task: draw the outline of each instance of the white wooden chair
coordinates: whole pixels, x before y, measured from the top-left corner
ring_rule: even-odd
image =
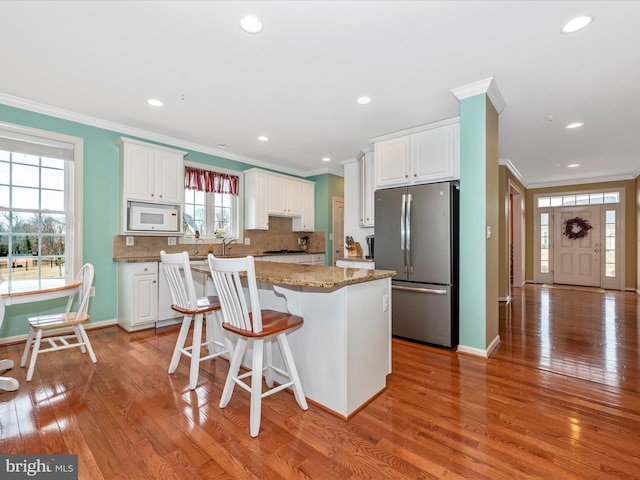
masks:
[[[70,295],[65,312],[28,318],[30,328],[21,362],[21,367],[25,367],[29,351],[32,351],[27,374],[26,380],[31,381],[38,356],[41,353],[78,347],[84,353],[88,352],[92,363],[98,362],[83,325],[89,321],[90,317],[88,313],[89,299],[94,276],[94,268],[92,264],[86,263],[77,274],[76,280],[81,282],[79,289]],[[77,310],[71,312],[76,295],[78,300]],[[41,348],[42,342],[48,343],[48,348]]]
[[[181,327],[168,370],[169,375],[174,373],[180,361],[181,354],[191,358],[189,384],[190,389],[195,389],[198,381],[199,366],[201,362],[226,354],[231,358],[234,349],[231,342],[220,328],[221,320],[214,321],[213,311],[220,311],[220,305],[216,296],[197,298],[193,281],[189,260],[189,256],[187,252],[168,254],[161,250],[161,267],[167,280],[172,298],[172,309],[184,315]],[[192,345],[185,348],[185,343],[192,321],[194,322]],[[206,340],[202,342],[203,318],[206,314]],[[201,356],[202,347],[208,347],[209,355]]]
[[[292,387],[297,402],[303,410],[307,410],[307,404],[287,338],[287,332],[302,325],[303,321],[302,317],[286,313],[260,308],[255,273],[254,260],[252,256],[241,258],[221,259],[209,254],[208,259],[212,277],[218,294],[223,317],[223,328],[237,335],[238,339],[221,398],[220,407],[225,408],[230,400],[236,384],[251,394],[250,407],[250,435],[255,438],[259,432],[261,416],[261,402],[262,398],[287,388]],[[276,339],[283,358],[285,371],[271,364],[271,343]],[[241,364],[248,343],[252,345],[252,367],[250,371],[239,375]],[[246,272],[249,302],[248,306],[244,293],[240,277],[241,272]],[[289,380],[273,388],[274,372]],[[262,393],[262,377],[265,370],[268,390]],[[267,344],[267,363],[263,368],[265,340]],[[243,379],[250,376],[251,381],[249,386]]]
[[[19,387],[19,382],[13,378],[4,376],[0,376],[0,391],[16,391]],[[8,370],[12,369],[14,365],[13,360],[9,359],[0,359],[0,371]],[[0,326],[2,323],[4,318],[5,308],[4,301],[0,296]],[[0,274],[0,285],[4,282],[4,277]]]

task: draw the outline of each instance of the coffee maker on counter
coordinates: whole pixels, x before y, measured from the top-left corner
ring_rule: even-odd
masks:
[[[366,237],[366,241],[367,245],[368,253],[365,258],[370,259],[374,259],[374,235],[370,235]]]

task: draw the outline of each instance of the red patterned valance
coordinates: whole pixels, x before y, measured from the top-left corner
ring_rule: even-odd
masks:
[[[207,192],[224,193],[238,196],[239,184],[239,177],[233,175],[185,166],[185,189],[202,191]]]

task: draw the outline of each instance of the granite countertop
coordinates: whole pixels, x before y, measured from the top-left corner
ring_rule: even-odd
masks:
[[[276,256],[301,255],[310,255],[325,254],[324,251],[315,252],[311,251],[301,251],[294,253],[243,253],[227,255],[222,258],[236,258],[243,257],[250,255],[255,257]],[[123,263],[154,262],[160,262],[160,255],[142,256],[137,255],[133,256],[123,256],[113,257],[113,261]],[[196,261],[198,260],[207,261],[207,254],[201,255],[190,255],[190,261]]]
[[[256,280],[281,285],[330,288],[339,287],[393,277],[397,272],[386,270],[371,270],[321,266],[322,265],[312,265],[268,262],[255,262]],[[208,267],[202,266],[194,266],[191,270],[208,273]]]

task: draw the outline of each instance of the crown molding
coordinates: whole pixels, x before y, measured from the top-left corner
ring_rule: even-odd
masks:
[[[556,187],[585,184],[594,184],[607,182],[633,180],[636,178],[629,174],[624,174],[622,175],[618,175],[603,177],[595,177],[575,178],[567,180],[531,183],[524,186],[528,189],[532,189]]]
[[[498,114],[500,114],[505,107],[506,103],[493,77],[478,81],[470,84],[455,88],[451,90],[453,94],[459,101],[467,98],[481,94],[486,94],[491,101]]]
[[[136,137],[180,148],[207,154],[218,157],[297,176],[302,177],[325,174],[331,174],[339,176],[344,175],[340,167],[328,167],[310,171],[295,169],[237,154],[173,137],[167,136],[150,131],[66,110],[2,93],[0,93],[0,103],[9,106],[53,117],[115,132],[123,135]]]
[[[499,165],[506,166],[508,169],[517,180],[526,188],[528,188],[527,184],[522,176],[510,159],[499,159]]]

